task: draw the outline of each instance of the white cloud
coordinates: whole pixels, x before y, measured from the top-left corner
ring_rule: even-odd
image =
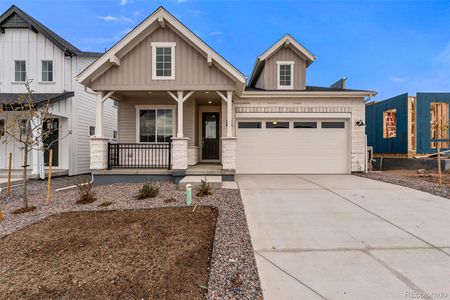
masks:
[[[391,82],[396,83],[398,84],[407,82],[408,80],[408,78],[403,76],[391,76],[390,79]]]
[[[211,36],[216,36],[221,35],[224,33],[220,31],[213,31],[208,34]]]
[[[140,11],[138,10],[137,10],[133,12],[133,16],[141,16],[142,15]]]
[[[177,3],[182,3],[187,2],[187,0],[176,0]]]
[[[435,58],[436,61],[441,63],[450,64],[450,43],[447,44],[447,45]]]
[[[120,5],[124,6],[128,4],[132,4],[133,2],[133,0],[120,0]]]
[[[193,16],[197,16],[203,13],[202,12],[201,10],[190,9],[189,11]]]
[[[129,23],[133,23],[133,21],[129,18],[122,16],[114,16],[108,15],[106,16],[98,16],[98,18],[106,22],[112,22]]]

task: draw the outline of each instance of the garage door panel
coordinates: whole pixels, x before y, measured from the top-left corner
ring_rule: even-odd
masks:
[[[292,121],[289,129],[271,129],[267,128],[249,129],[238,129],[237,172],[241,174],[335,174],[348,173],[349,149],[349,139],[348,128],[340,129],[335,128],[331,129],[314,128],[292,128]]]

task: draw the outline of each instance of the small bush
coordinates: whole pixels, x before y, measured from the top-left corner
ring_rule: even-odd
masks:
[[[197,197],[198,196],[205,196],[210,195],[212,194],[210,186],[205,177],[205,180],[201,180],[201,183],[198,189]]]
[[[93,187],[92,183],[88,182],[89,183],[83,183],[77,184],[78,192],[79,196],[76,202],[76,204],[89,204],[95,202],[97,199],[95,194],[93,190],[92,189]]]
[[[159,192],[160,192],[160,188],[149,183],[145,183],[136,196],[136,199],[140,200],[149,198],[153,198],[157,196],[158,196]]]

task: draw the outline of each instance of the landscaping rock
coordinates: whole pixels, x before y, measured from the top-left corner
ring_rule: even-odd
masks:
[[[196,205],[206,205],[215,207],[219,210],[215,233],[208,285],[207,299],[261,299],[261,288],[243,206],[239,190],[229,190],[219,189],[213,191],[212,195],[201,197],[193,196],[192,209]],[[36,210],[25,214],[13,215],[13,211],[21,207],[20,189],[13,189],[13,195],[5,202],[0,202],[5,218],[0,225],[0,238],[47,217],[61,212],[78,211],[141,209],[159,207],[185,206],[185,191],[177,189],[177,185],[167,182],[159,182],[160,192],[157,197],[138,201],[134,198],[142,184],[118,184],[95,186],[94,191],[98,200],[90,204],[80,205],[75,204],[78,194],[77,188],[53,194],[51,205],[46,205],[46,181],[32,181],[30,190],[29,199],[30,206],[37,206]],[[59,181],[55,179],[55,185],[61,187],[79,183],[79,178],[64,178]],[[98,206],[105,202],[112,202],[108,207]]]

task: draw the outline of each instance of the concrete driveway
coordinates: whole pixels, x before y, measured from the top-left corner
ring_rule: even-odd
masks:
[[[281,176],[243,175],[238,178],[265,299],[450,299],[450,200],[411,189],[350,175],[285,175]]]

